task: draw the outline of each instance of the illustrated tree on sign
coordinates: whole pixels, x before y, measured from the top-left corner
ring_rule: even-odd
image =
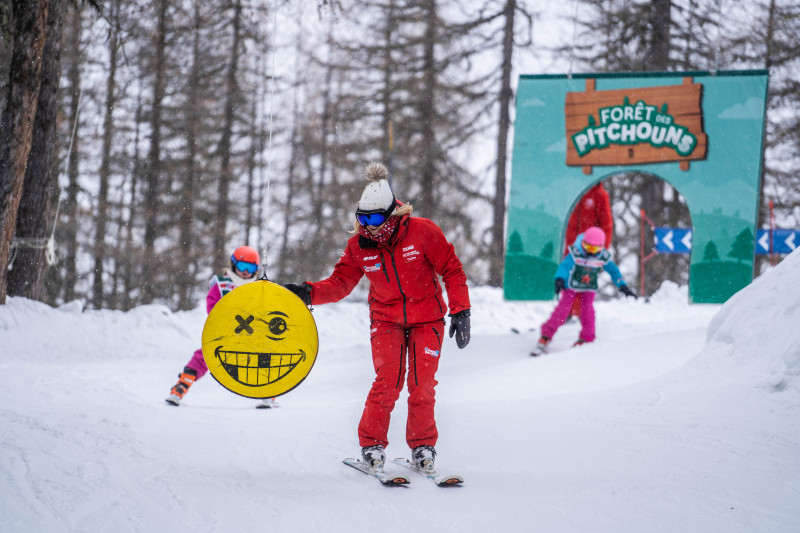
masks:
[[[549,241],[543,248],[541,252],[540,257],[545,258],[552,258],[554,254],[554,245],[552,241]]]
[[[508,253],[520,253],[520,254],[524,252],[522,240],[518,232],[514,231],[509,238]]]
[[[703,261],[718,261],[720,259],[716,244],[712,241],[709,241],[706,245],[704,249],[703,257]]]
[[[731,247],[728,257],[736,258],[740,262],[743,260],[752,260],[754,253],[754,244],[755,246],[754,236],[751,230],[748,228],[738,234],[734,242]]]

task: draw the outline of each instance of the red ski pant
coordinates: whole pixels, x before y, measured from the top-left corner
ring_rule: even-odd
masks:
[[[408,389],[408,415],[406,429],[406,443],[412,448],[422,445],[436,445],[438,435],[434,416],[436,373],[438,366],[445,326],[444,320],[411,325],[373,321],[371,325],[371,341],[373,361],[376,375],[368,396],[358,429],[360,446],[388,445],[387,435],[392,411],[406,380]]]

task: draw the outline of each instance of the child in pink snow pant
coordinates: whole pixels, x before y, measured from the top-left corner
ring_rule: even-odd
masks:
[[[197,373],[196,379],[199,379],[207,373],[208,369],[204,359],[202,349],[197,349],[190,360],[186,365],[188,367],[194,369]]]
[[[561,293],[560,298],[555,310],[547,321],[542,325],[541,330],[542,335],[547,337],[552,338],[559,327],[564,324],[569,316],[573,302],[578,294],[578,292],[570,289],[564,289]],[[595,339],[595,314],[593,303],[596,293],[593,291],[581,291],[580,306],[580,313],[579,317],[582,328],[579,337],[586,342],[593,342]]]
[[[197,374],[195,379],[199,379],[207,373],[208,369],[204,359],[202,348],[196,350],[190,360],[185,366],[196,371]],[[221,289],[217,283],[212,283],[206,298],[207,312],[210,313],[213,308],[222,297]]]
[[[237,287],[255,280],[260,261],[259,252],[248,246],[239,246],[231,256],[231,266],[222,276],[214,275],[209,283],[209,290],[206,298],[207,312],[210,312],[219,300]],[[204,359],[202,349],[197,349],[178,377],[178,382],[170,389],[170,395],[164,400],[169,404],[178,406],[186,393],[195,381],[201,378],[209,371]],[[271,407],[274,402],[269,403],[265,399],[262,407]]]

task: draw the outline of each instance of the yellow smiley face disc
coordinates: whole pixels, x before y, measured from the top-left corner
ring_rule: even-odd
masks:
[[[241,286],[222,297],[208,315],[202,334],[202,347],[204,359],[212,376],[226,389],[245,397],[262,399],[283,395],[299,385],[306,377],[314,364],[318,350],[318,334],[312,314],[298,297],[280,285],[267,281],[256,281]]]

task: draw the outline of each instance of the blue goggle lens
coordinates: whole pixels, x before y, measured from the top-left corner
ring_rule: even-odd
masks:
[[[363,226],[379,226],[387,220],[387,216],[383,213],[377,213],[365,214],[357,213],[356,216],[359,223]]]
[[[232,263],[235,269],[241,272],[252,274],[256,272],[258,268],[258,265],[253,263],[242,261],[238,261],[232,258]]]

